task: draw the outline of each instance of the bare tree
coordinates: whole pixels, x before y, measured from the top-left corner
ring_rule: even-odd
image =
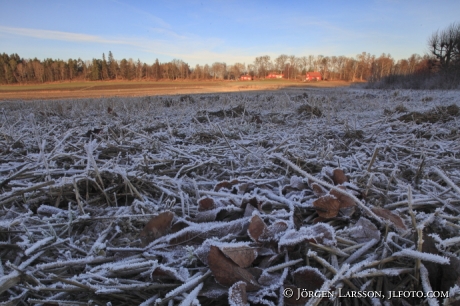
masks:
[[[299,66],[301,69],[303,73],[303,70],[307,71],[308,59],[306,56],[303,56],[299,58]]]
[[[448,69],[452,62],[455,64],[458,64],[460,60],[460,23],[452,23],[448,28],[442,31],[437,31],[429,38],[428,43],[431,52],[439,61],[442,69]]]
[[[293,74],[295,79],[295,70],[297,63],[297,59],[295,55],[290,55],[288,58],[289,63],[288,72],[288,79],[290,78],[290,74]]]
[[[284,54],[283,54],[279,56],[275,59],[275,61],[277,69],[280,73],[283,71],[284,71],[285,66],[288,59],[288,56]]]

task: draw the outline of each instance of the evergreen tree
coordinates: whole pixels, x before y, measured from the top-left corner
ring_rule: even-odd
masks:
[[[118,75],[118,71],[119,69],[117,61],[115,60],[111,51],[109,51],[108,58],[108,62],[109,78],[112,79],[116,79]]]
[[[120,72],[121,78],[125,80],[128,79],[129,75],[129,71],[128,62],[126,59],[122,59],[120,62]]]
[[[154,64],[153,67],[153,78],[154,76],[155,80],[159,80],[161,77],[161,73],[160,64],[158,60],[159,59],[156,59]]]
[[[105,57],[105,55],[103,52],[103,58],[101,64],[101,79],[104,80],[105,80],[109,79],[108,64]]]
[[[5,63],[4,59],[5,55],[7,56],[4,52],[0,57],[0,84],[7,84],[6,76],[5,71]]]
[[[101,78],[101,67],[102,65],[100,60],[94,59],[92,60],[91,73],[91,77],[90,75],[91,80],[95,81],[96,80],[100,80]]]

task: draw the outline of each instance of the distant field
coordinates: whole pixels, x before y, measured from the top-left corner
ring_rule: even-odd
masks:
[[[340,81],[327,81],[307,83],[303,82],[288,80],[260,80],[256,81],[147,81],[129,81],[83,82],[73,82],[42,84],[28,85],[12,85],[0,86],[0,100],[22,100],[45,99],[82,98],[120,96],[139,96],[180,94],[229,92],[263,90],[276,90],[289,87],[340,87],[349,86],[351,83]]]

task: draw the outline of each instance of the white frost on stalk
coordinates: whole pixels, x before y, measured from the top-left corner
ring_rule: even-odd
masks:
[[[55,239],[55,237],[51,236],[49,237],[48,237],[38,241],[31,246],[26,250],[24,252],[25,255],[28,256],[41,247],[47,244]]]
[[[434,254],[421,252],[413,250],[405,249],[403,250],[395,253],[394,252],[392,256],[401,257],[410,257],[416,259],[420,259],[424,261],[428,261],[441,264],[449,264],[450,262],[449,258],[442,256]]]
[[[293,229],[286,231],[284,235],[280,238],[278,246],[291,246],[296,245],[304,241],[309,240],[313,240],[320,244],[328,246],[332,246],[336,245],[336,241],[335,232],[334,228],[328,224],[324,223],[319,223],[312,226],[303,226],[297,231]]]
[[[199,293],[203,286],[203,283],[200,283],[197,287],[192,290],[187,296],[179,305],[180,306],[187,306],[192,305],[192,304],[197,297]]]
[[[430,283],[429,279],[429,275],[428,271],[424,265],[422,263],[420,266],[420,277],[422,282],[422,286],[424,290],[425,293],[430,292],[434,291],[433,290]],[[438,306],[439,304],[436,298],[430,297],[428,297],[427,300],[429,305],[432,306]]]
[[[355,261],[364,254],[371,248],[376,244],[377,244],[378,240],[376,239],[372,239],[364,245],[358,250],[356,251],[345,260],[344,263],[352,263]]]
[[[235,232],[239,230],[243,230],[248,221],[248,218],[242,218],[227,222],[220,222],[220,221],[204,223],[194,224],[187,227],[176,233],[168,235],[166,239],[168,243],[175,239],[179,239],[184,236],[190,235],[192,238],[199,235],[201,238],[205,237],[209,238],[214,237],[223,237],[229,235],[229,229],[235,230]],[[206,229],[205,233],[202,229]]]
[[[67,215],[67,212],[59,208],[53,206],[45,205],[47,204],[43,204],[38,207],[37,212],[39,214],[53,215],[57,215],[61,213]]]
[[[165,298],[169,298],[172,297],[181,292],[187,291],[189,289],[196,286],[201,282],[202,278],[201,279],[202,274],[203,273],[199,272],[196,274],[185,283],[175,289],[171,291],[165,295]]]

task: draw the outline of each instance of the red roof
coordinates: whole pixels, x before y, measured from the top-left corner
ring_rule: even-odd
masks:
[[[307,76],[314,77],[321,77],[321,73],[319,72],[307,72]]]

